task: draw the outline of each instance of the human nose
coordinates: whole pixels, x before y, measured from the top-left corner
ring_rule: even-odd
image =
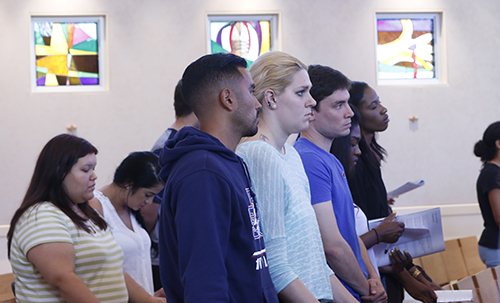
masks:
[[[359,147],[359,145],[356,145],[354,148],[354,155],[359,157],[362,153]]]
[[[92,171],[92,173],[90,178],[93,182],[94,181],[98,178],[96,173],[94,172],[96,171]]]
[[[308,91],[308,97],[309,95],[308,101],[306,103],[306,107],[312,107],[316,106],[317,102],[316,101],[311,95]]]
[[[346,106],[347,109],[345,117],[348,118],[352,118],[354,115],[354,113],[349,105]]]
[[[386,109],[383,105],[379,105],[381,106],[381,114],[386,114],[388,112],[387,107]]]
[[[255,96],[253,97],[255,102],[256,110],[260,110],[262,107],[262,106]]]

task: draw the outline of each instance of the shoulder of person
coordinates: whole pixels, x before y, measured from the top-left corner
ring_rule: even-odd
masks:
[[[101,203],[99,199],[94,195],[94,197],[90,200],[88,201],[89,205],[97,211],[98,211],[101,216],[103,216],[103,208]]]

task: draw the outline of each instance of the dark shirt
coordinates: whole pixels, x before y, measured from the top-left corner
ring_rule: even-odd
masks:
[[[490,191],[496,188],[500,188],[500,167],[491,163],[486,163],[481,171],[476,184],[477,196],[482,215],[484,222],[484,229],[479,241],[479,245],[489,248],[498,249],[499,235],[499,229],[494,217],[488,195]]]
[[[368,220],[384,217],[388,216],[390,212],[387,200],[387,193],[385,185],[382,179],[380,167],[375,167],[369,164],[360,158],[355,167],[355,172],[349,179],[349,184],[354,202],[361,208],[366,215]]]
[[[160,155],[161,178],[166,181],[160,217],[160,272],[162,283],[169,303],[214,302],[256,303],[261,302],[278,303],[277,295],[269,273],[264,241],[260,226],[260,217],[251,185],[251,180],[243,160],[232,151],[226,148],[217,138],[191,127],[185,127],[178,132],[174,139],[167,141]]]

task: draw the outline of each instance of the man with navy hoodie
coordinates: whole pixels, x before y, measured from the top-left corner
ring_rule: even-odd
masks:
[[[242,159],[233,152],[243,136],[252,136],[257,132],[258,112],[261,106],[253,95],[254,85],[246,66],[246,61],[238,56],[221,53],[203,56],[189,65],[184,72],[182,92],[185,100],[200,120],[200,130],[190,127],[183,127],[173,139],[167,142],[160,155],[161,178],[166,181],[160,223],[160,273],[163,287],[169,303],[186,302],[279,302],[269,275],[265,248],[259,221],[260,217],[246,166]]]

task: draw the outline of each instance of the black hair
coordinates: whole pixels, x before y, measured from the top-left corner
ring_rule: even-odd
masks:
[[[185,117],[189,115],[193,112],[191,108],[185,103],[182,93],[182,80],[179,80],[175,88],[174,95],[174,108],[176,117]]]
[[[485,131],[482,140],[479,140],[474,146],[474,154],[481,159],[482,162],[485,163],[492,160],[496,155],[498,151],[496,145],[496,141],[500,139],[500,120],[489,125]]]
[[[123,160],[116,170],[114,175],[113,182],[122,188],[130,186],[131,194],[135,194],[140,188],[150,188],[159,184],[163,184],[159,177],[159,173],[161,168],[158,162],[158,156],[152,152],[146,151],[140,152],[133,152]],[[146,229],[144,220],[139,210],[129,209],[134,215],[141,226]]]
[[[383,160],[387,153],[385,149],[381,146],[380,146],[376,140],[376,134],[374,134],[371,142],[367,142],[362,135],[359,146],[362,153],[360,158],[371,165],[376,167],[380,167],[380,161],[377,159]],[[351,83],[351,87],[349,91],[350,96],[349,100],[349,104],[354,106],[359,109],[361,106],[366,88],[370,87],[366,84],[368,83],[355,81]],[[360,115],[360,121],[363,119]]]
[[[323,99],[329,96],[338,90],[342,90],[344,89],[349,90],[351,86],[351,81],[343,74],[339,71],[327,66],[317,65],[310,65],[308,68],[308,72],[312,85],[310,92],[311,95],[317,103],[314,109],[318,111],[320,103]]]
[[[65,178],[79,159],[90,154],[98,154],[97,149],[85,139],[67,134],[61,134],[49,140],[42,150],[39,156],[35,166],[34,172],[24,199],[12,218],[7,236],[8,240],[8,253],[10,259],[10,247],[14,231],[16,224],[25,211],[32,206],[46,201],[53,204],[69,217],[76,226],[88,233],[96,232],[85,223],[90,220],[94,223],[102,230],[107,230],[107,224],[93,208],[86,202],[76,204],[79,208],[88,219],[82,218],[74,211],[72,207],[74,203],[69,197],[63,184]]]
[[[247,63],[245,59],[230,53],[217,53],[203,56],[190,64],[185,70],[182,77],[182,93],[185,102],[198,116],[200,109],[200,103],[206,97],[207,93],[237,79],[242,76],[238,68],[247,68]]]
[[[130,186],[131,194],[135,194],[140,188],[150,188],[163,183],[158,176],[161,168],[159,164],[157,155],[148,151],[143,151],[141,152],[133,152],[123,160],[116,170],[114,175],[113,182],[122,188]],[[129,208],[130,211],[134,216],[141,227],[147,230],[145,222],[140,211]],[[156,255],[158,252],[158,244],[151,240],[152,248]]]
[[[352,173],[354,173],[354,166],[352,161],[351,132],[346,136],[334,139],[331,146],[330,151],[342,164],[347,177],[349,178]],[[351,119],[351,131],[355,126],[359,126],[360,122],[360,117],[359,112],[354,106],[350,106],[354,113],[353,117]]]

